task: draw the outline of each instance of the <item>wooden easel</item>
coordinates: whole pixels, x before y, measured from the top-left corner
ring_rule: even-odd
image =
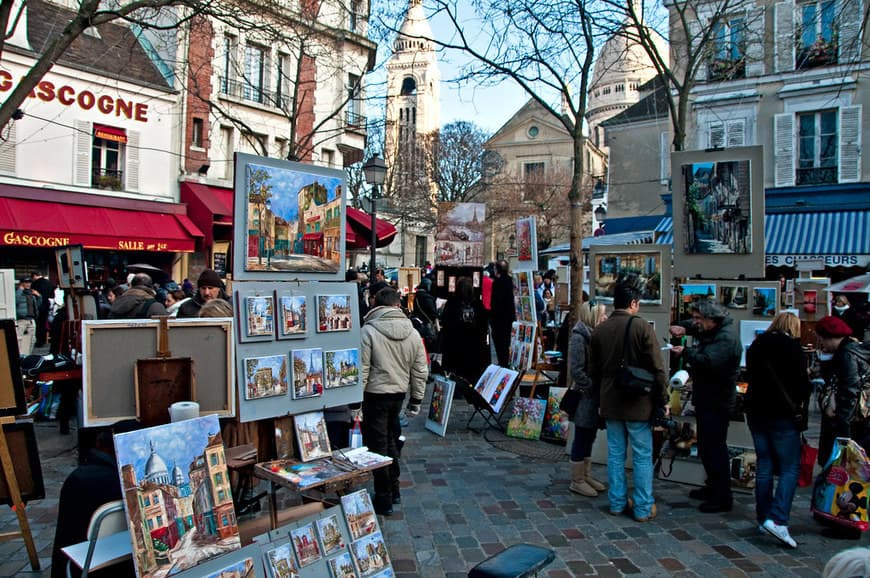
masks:
[[[19,531],[0,533],[0,540],[4,541],[10,539],[23,538],[25,543],[32,570],[39,571],[40,566],[33,538],[25,510],[25,506],[21,496],[6,438],[2,425],[15,422],[13,417],[0,417],[0,465],[2,465],[2,474],[8,487],[12,508],[18,519]]]

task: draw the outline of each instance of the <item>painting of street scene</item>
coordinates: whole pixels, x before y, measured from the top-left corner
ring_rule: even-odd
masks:
[[[516,222],[516,235],[515,239],[517,255],[517,269],[533,270],[537,269],[537,250],[536,221],[534,217],[520,218]]]
[[[324,355],[325,375],[325,387],[328,389],[340,387],[358,385],[361,373],[361,368],[358,348],[330,351],[326,351]]]
[[[238,550],[241,546],[223,445],[217,415],[202,417],[117,435],[114,438],[126,514],[132,542],[132,555],[139,578],[164,578],[226,553]]]
[[[250,296],[245,298],[245,311],[247,319],[247,337],[270,336],[274,335],[274,298],[271,296]]]
[[[641,292],[641,304],[662,304],[661,275],[662,269],[661,256],[659,252],[638,252],[632,253],[606,254],[596,254],[594,261],[594,298],[603,303],[612,303],[615,287],[624,280],[632,280]]]
[[[777,304],[776,288],[755,287],[753,290],[753,314],[757,316],[772,317],[776,316]]]
[[[346,551],[339,555],[328,560],[328,564],[330,569],[331,578],[356,578],[356,574],[350,554]]]
[[[722,305],[728,308],[735,309],[747,309],[749,298],[749,288],[746,286],[724,286],[720,288],[719,300]]]
[[[244,359],[245,375],[245,399],[248,400],[283,395],[288,392],[288,380],[286,355],[273,355],[260,357]]]
[[[708,283],[685,283],[678,286],[678,320],[683,321],[688,320],[691,316],[691,309],[692,305],[702,300],[715,299],[717,288],[716,284]]]
[[[298,441],[300,452],[300,458],[305,462],[329,456],[331,451],[324,415],[322,411],[315,411],[294,416],[294,422],[296,437]]]
[[[321,273],[334,273],[339,270],[341,253],[342,194],[343,187],[340,172],[333,177],[282,167],[247,162],[244,166],[247,202],[247,246],[245,271],[267,271]]]
[[[435,264],[445,266],[469,266],[482,267],[484,263],[485,203],[440,203],[436,222],[435,245]]]
[[[318,295],[318,319],[317,332],[349,331],[352,326],[352,318],[350,300],[350,295]]]
[[[340,550],[345,546],[340,527],[338,516],[334,514],[316,520],[317,528],[321,543],[323,547],[324,555],[330,555]]]
[[[323,354],[321,348],[309,348],[292,350],[292,365],[293,399],[321,396],[323,392]]]
[[[304,567],[317,561],[322,558],[320,547],[315,536],[313,523],[309,523],[299,528],[294,529],[290,531],[291,540],[293,544],[300,567]]]
[[[356,540],[379,530],[373,507],[367,490],[363,489],[356,492],[341,497],[341,503],[347,525],[350,531],[352,539]]]
[[[265,556],[266,566],[269,571],[269,578],[298,578],[299,574],[292,551],[290,542],[287,542],[275,548],[267,551]]]
[[[360,574],[367,575],[382,570],[390,565],[390,560],[381,532],[376,532],[357,541],[352,544],[352,551]]]
[[[303,295],[279,295],[278,309],[279,315],[278,338],[300,337],[304,337],[307,329],[306,318],[306,297]]]
[[[750,201],[750,163],[747,159],[741,161],[707,162],[688,164],[682,166],[686,247],[686,254],[748,254],[752,252]]]
[[[254,563],[252,558],[246,558],[246,559],[233,563],[217,572],[206,575],[205,578],[247,578],[255,576],[253,565]]]

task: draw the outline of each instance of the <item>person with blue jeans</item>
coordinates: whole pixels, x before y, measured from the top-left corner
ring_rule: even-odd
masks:
[[[745,397],[745,409],[757,456],[755,497],[756,501],[756,517],[760,528],[791,548],[798,546],[788,531],[790,512],[799,477],[801,445],[801,432],[807,429],[807,411],[811,389],[807,371],[807,361],[800,344],[800,320],[792,313],[784,312],[777,315],[767,330],[756,338],[748,350],[746,356],[748,387]],[[778,471],[779,481],[774,490],[774,475]]]
[[[594,387],[599,393],[601,416],[606,419],[608,450],[608,473],[610,513],[614,515],[629,514],[638,522],[651,521],[657,514],[653,493],[652,419],[654,411],[665,405],[667,381],[656,336],[650,324],[638,316],[641,294],[634,281],[630,279],[617,284],[614,293],[614,311],[610,318],[593,330],[590,347],[590,375]],[[614,378],[623,362],[627,365],[643,368],[655,375],[655,383],[649,395],[629,394],[618,387]],[[629,443],[632,451],[634,491],[632,500],[628,498],[625,470],[626,454]]]

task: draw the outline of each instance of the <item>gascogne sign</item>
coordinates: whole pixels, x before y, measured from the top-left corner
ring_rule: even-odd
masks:
[[[157,241],[143,239],[127,238],[71,233],[66,236],[29,233],[25,233],[14,231],[0,231],[0,246],[20,246],[40,248],[49,248],[75,244],[80,244],[90,249],[99,249],[129,251],[169,252],[189,252],[194,250],[192,241],[179,240]]]

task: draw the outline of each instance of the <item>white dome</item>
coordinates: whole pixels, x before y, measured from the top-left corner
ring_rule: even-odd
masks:
[[[151,453],[146,463],[145,470],[145,481],[160,484],[170,484],[170,478],[168,468],[164,460],[158,455],[152,441],[151,448]]]
[[[422,4],[422,0],[409,0],[409,6],[405,18],[393,45],[394,52],[411,51],[434,51],[434,46],[431,40],[423,40],[433,38],[433,34]]]

